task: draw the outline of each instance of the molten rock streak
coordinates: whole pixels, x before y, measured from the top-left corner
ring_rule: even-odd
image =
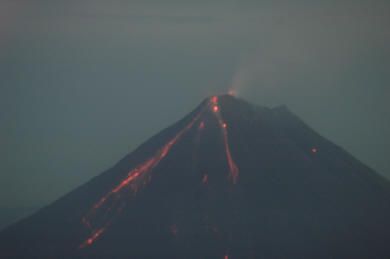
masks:
[[[228,125],[223,121],[218,104],[218,98],[219,97],[215,96],[211,98],[211,100],[210,104],[218,121],[222,134],[226,156],[229,168],[229,173],[230,171],[229,177],[232,181],[234,184],[238,182],[239,171],[238,167],[232,157],[231,151],[229,143],[228,131],[227,130]]]
[[[126,193],[135,194],[141,187],[149,182],[151,178],[151,173],[169,153],[174,145],[189,131],[200,118],[204,111],[203,108],[189,123],[151,157],[130,171],[124,179],[107,193],[97,202],[93,206],[89,212],[82,218],[82,222],[91,232],[89,236],[79,247],[82,248],[92,245],[96,240],[102,236],[117,215],[120,213],[127,202],[120,197],[124,197]],[[220,113],[220,107],[218,103],[218,97],[215,96],[210,99],[209,105],[217,120],[222,134],[224,147],[225,152],[229,169],[229,177],[235,185],[238,179],[239,170],[232,156],[229,144],[228,132],[227,131],[228,125],[224,122]],[[206,127],[203,121],[198,125],[198,130],[202,130]],[[202,180],[205,185],[208,181],[208,177],[206,174]]]
[[[101,198],[93,207],[82,220],[83,224],[93,231],[90,235],[80,246],[82,248],[93,244],[106,230],[110,226],[113,219],[122,209],[123,205],[118,205],[119,200],[122,192],[129,191],[129,190],[135,192],[145,183],[150,179],[150,174],[155,167],[165,158],[173,146],[182,138],[184,134],[190,130],[202,114],[201,110],[187,126],[183,129],[167,143],[162,148],[157,151],[155,155],[144,162],[128,173],[126,178]],[[96,227],[93,227],[93,221],[98,212],[104,215],[104,219],[98,221],[104,221]]]

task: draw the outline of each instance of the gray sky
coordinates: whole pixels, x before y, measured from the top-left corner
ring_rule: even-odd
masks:
[[[384,1],[233,1],[211,0],[153,1],[88,0],[56,1],[0,0],[0,207],[41,206],[50,202],[106,169],[152,135],[179,119],[197,105],[206,96],[236,88],[240,96],[260,105],[271,106],[285,104],[321,134],[343,147],[366,164],[390,178],[389,148],[390,144],[390,72],[390,1]]]

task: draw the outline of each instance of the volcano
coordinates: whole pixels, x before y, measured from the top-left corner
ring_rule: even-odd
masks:
[[[181,120],[156,135],[121,160],[114,166],[35,214],[9,227],[0,233],[0,258],[216,258],[224,259],[247,258],[390,258],[390,183],[342,149],[319,135],[285,107],[270,108],[255,106],[230,95],[223,95],[207,98],[192,112]]]

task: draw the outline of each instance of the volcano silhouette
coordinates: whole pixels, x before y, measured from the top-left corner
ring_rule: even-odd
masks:
[[[0,233],[0,258],[217,258],[224,259],[247,258],[390,258],[390,183],[337,146],[320,136],[284,107],[272,108],[258,107],[229,95],[221,95],[206,99],[190,114],[172,126],[162,131],[118,162],[115,166],[31,216],[9,227]]]

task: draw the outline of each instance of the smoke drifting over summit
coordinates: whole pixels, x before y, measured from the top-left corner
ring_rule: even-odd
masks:
[[[390,177],[390,167],[387,151],[390,145],[389,95],[390,35],[388,31],[390,4],[386,1],[247,1],[117,1],[94,1],[90,0],[61,2],[20,0],[0,2],[0,65],[2,73],[0,80],[0,153],[0,188],[3,193],[0,204],[7,207],[20,206],[40,206],[55,199],[114,163],[124,153],[128,152],[165,126],[185,114],[204,97],[233,90],[239,95],[256,103],[268,106],[285,104],[322,134],[345,148],[358,158],[384,175]]]

